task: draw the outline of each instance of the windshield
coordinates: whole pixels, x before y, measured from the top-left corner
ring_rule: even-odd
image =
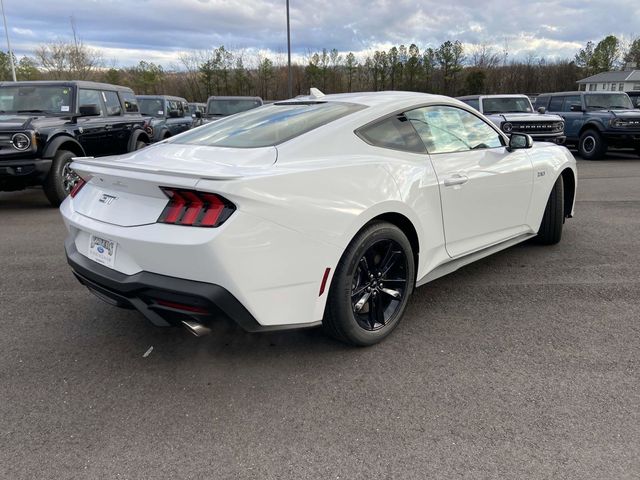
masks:
[[[291,139],[354,112],[361,110],[364,106],[346,103],[330,102],[332,103],[284,103],[268,105],[215,122],[209,124],[176,137],[173,143],[240,148],[253,148],[273,146]]]
[[[628,96],[624,93],[620,93],[616,94],[612,93],[613,94],[590,94],[585,96],[586,107],[592,109],[634,109]]]
[[[159,98],[142,98],[138,97],[139,109],[142,115],[156,117],[164,117],[164,103],[163,99]]]
[[[235,114],[261,106],[261,102],[256,99],[213,99],[208,102],[207,109],[207,115],[212,116],[226,116]]]
[[[73,89],[68,86],[2,86],[0,89],[0,113],[44,113],[51,114],[70,113],[73,95]]]
[[[529,98],[515,97],[502,97],[498,98],[482,98],[483,108],[483,114],[508,113],[532,113],[533,111]]]

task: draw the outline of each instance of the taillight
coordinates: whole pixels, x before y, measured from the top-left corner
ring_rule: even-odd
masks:
[[[235,209],[235,205],[222,197],[215,194],[190,190],[180,189],[168,187],[161,187],[162,191],[169,199],[169,201],[158,219],[158,223],[165,223],[177,225],[200,227],[218,227],[228,219]]]
[[[85,179],[79,178],[69,193],[70,197],[74,198],[83,187],[86,183]]]

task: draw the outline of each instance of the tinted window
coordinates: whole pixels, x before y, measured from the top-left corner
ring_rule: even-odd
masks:
[[[467,100],[463,100],[464,103],[477,110],[479,110],[479,99],[471,99]]]
[[[32,86],[16,86],[9,84],[0,87],[0,109],[4,113],[13,112],[36,113],[40,112],[57,113],[64,113],[69,114],[71,110],[71,102],[73,90],[67,86],[44,86],[40,85]]]
[[[585,103],[587,108],[596,110],[599,109],[629,109],[633,108],[629,98],[625,93],[613,93],[611,94],[592,94],[585,96]]]
[[[102,92],[104,103],[105,101],[107,116],[117,116],[122,114],[122,108],[117,92],[111,91],[104,91]]]
[[[503,143],[502,136],[482,119],[471,113],[456,107],[442,106],[434,106],[420,108],[406,113],[407,118],[409,118],[423,140],[429,153],[446,153],[502,147]]]
[[[532,111],[530,100],[528,98],[520,97],[498,97],[494,98],[482,98],[483,108],[483,113],[487,114],[504,113],[531,113]]]
[[[425,147],[418,134],[404,115],[396,115],[398,116],[389,117],[364,127],[358,130],[357,134],[368,143],[375,146],[397,150],[419,153],[425,153]]]
[[[564,103],[563,101],[562,111],[566,112],[570,112],[571,110],[571,106],[574,105],[579,105],[581,108],[581,97],[578,95],[573,95],[565,97],[564,98]]]
[[[534,104],[535,108],[543,107],[547,108],[547,106],[549,102],[549,97],[547,96],[538,96],[535,100]]]
[[[207,115],[212,116],[226,116],[235,114],[244,111],[259,107],[262,104],[260,100],[256,99],[218,99],[214,98],[207,103]]]
[[[163,117],[165,113],[164,110],[164,100],[161,98],[138,98],[140,111],[143,115],[157,117]]]
[[[139,112],[137,99],[135,97],[132,92],[120,92],[124,103],[125,112],[130,113],[135,113]]]
[[[244,148],[256,148],[276,145],[364,108],[364,106],[346,103],[331,102],[323,103],[283,103],[273,104],[222,119],[181,135],[170,142],[199,145]]]
[[[103,115],[104,111],[102,101],[102,96],[100,91],[96,90],[79,89],[79,106],[91,105],[95,105],[100,110],[100,114]]]
[[[562,107],[564,99],[564,97],[562,96],[553,96],[555,97],[551,97],[551,100],[549,104],[548,110],[557,112],[562,111]]]

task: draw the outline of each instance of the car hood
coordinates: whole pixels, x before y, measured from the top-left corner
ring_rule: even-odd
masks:
[[[113,169],[180,176],[185,177],[224,180],[263,173],[277,161],[277,149],[273,147],[251,148],[230,148],[202,146],[162,142],[125,155],[96,158],[90,157],[76,158],[74,168],[80,171],[92,172],[92,167],[105,167]]]
[[[620,118],[627,120],[633,119],[635,120],[640,119],[640,112],[636,109],[631,109],[627,110],[609,110],[608,113],[613,114],[615,117]]]
[[[562,118],[559,116],[554,114],[526,113],[506,113],[502,114],[495,114],[491,116],[499,117],[501,121],[516,122],[547,122],[562,121]]]
[[[0,130],[18,130],[37,129],[38,127],[56,125],[62,124],[70,120],[69,118],[59,117],[50,117],[34,115],[2,114],[0,117]]]

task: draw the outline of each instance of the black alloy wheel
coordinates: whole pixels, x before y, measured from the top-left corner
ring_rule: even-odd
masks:
[[[404,314],[415,283],[415,261],[412,245],[403,231],[395,225],[384,221],[373,221],[362,229],[351,241],[340,259],[332,279],[328,295],[323,322],[323,326],[326,332],[338,340],[357,346],[368,346],[380,342],[396,328]]]
[[[405,253],[398,243],[389,239],[377,241],[370,246],[359,261],[352,280],[351,293],[352,311],[359,326],[368,331],[379,330],[390,322],[398,312],[406,292],[407,284],[407,258]]]

